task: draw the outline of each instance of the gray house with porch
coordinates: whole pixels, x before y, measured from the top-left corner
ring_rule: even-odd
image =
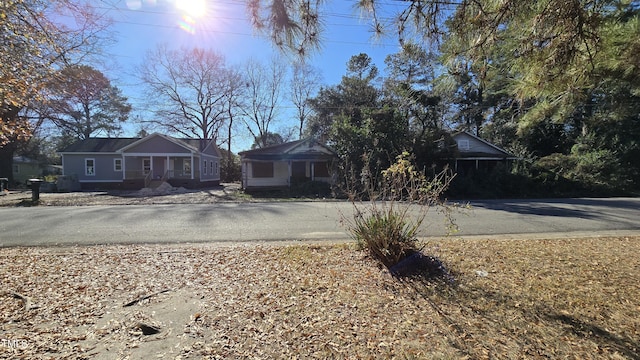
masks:
[[[83,189],[106,188],[138,189],[160,183],[165,181],[176,187],[195,188],[215,186],[220,182],[220,153],[213,141],[197,139],[181,139],[155,133],[142,138],[90,138],[76,142],[61,151],[63,175],[76,178]]]
[[[465,176],[481,170],[486,171],[491,171],[501,163],[507,169],[517,157],[505,150],[469,132],[463,131],[451,135],[457,146],[456,156],[451,160],[453,170],[460,176]]]

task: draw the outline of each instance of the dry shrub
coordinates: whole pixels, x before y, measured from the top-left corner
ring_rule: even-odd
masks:
[[[381,207],[373,206],[364,213],[360,213],[354,217],[353,221],[348,228],[352,236],[356,241],[360,249],[366,249],[372,257],[378,260],[387,267],[391,267],[407,256],[416,251],[417,239],[417,234],[422,222],[420,218],[415,221],[407,218],[406,209],[397,210],[392,206],[387,206]]]
[[[356,242],[360,249],[365,250],[374,258],[387,267],[391,267],[406,257],[422,250],[418,245],[417,239],[423,228],[423,222],[430,208],[437,205],[442,209],[453,228],[455,227],[451,215],[452,207],[445,204],[441,196],[448,186],[452,178],[450,171],[446,169],[432,178],[428,178],[423,171],[418,171],[412,162],[412,158],[409,153],[403,152],[390,167],[381,173],[382,177],[379,181],[374,178],[363,176],[362,181],[365,186],[366,201],[352,193],[350,197],[355,210],[352,218],[343,218],[347,230]]]

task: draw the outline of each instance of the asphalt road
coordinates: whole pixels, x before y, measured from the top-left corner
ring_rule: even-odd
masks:
[[[128,243],[226,242],[313,240],[344,240],[350,238],[341,224],[341,218],[352,216],[353,209],[351,204],[343,202],[269,202],[265,203],[235,203],[172,205],[152,205],[9,208],[0,208],[0,246],[73,245]],[[471,209],[454,215],[461,231],[456,236],[545,236],[549,234],[579,235],[620,234],[640,234],[640,198],[612,198],[606,199],[519,200],[471,201]],[[425,236],[442,236],[446,234],[444,218],[436,209],[431,209],[427,218]]]

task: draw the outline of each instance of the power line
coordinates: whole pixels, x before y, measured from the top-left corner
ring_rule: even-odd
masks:
[[[197,32],[205,34],[219,34],[262,38],[269,42],[270,39],[263,34],[220,30],[204,27],[198,27]],[[180,26],[176,24],[169,25],[165,24],[146,23],[133,21],[119,20],[113,20],[113,24],[129,25],[163,29],[171,29],[180,30]],[[349,45],[371,45],[383,47],[397,47],[398,43],[393,43],[346,41],[325,39],[321,41],[325,43]],[[114,10],[120,11],[135,12],[163,15],[174,15],[170,12],[146,10],[135,10],[119,8]],[[371,24],[366,25],[360,24],[329,23],[323,27],[355,27],[360,28],[364,26],[370,26]],[[247,19],[242,18],[218,16],[209,16],[208,19],[217,20],[247,21]],[[355,19],[356,17],[340,14],[336,14],[333,16],[343,16],[348,18]],[[124,57],[128,56],[122,55],[115,54],[115,56]],[[96,7],[102,9],[109,9],[105,7]]]
[[[166,11],[146,9],[113,8],[101,6],[94,6],[95,9],[98,9],[110,11],[115,11],[125,13],[139,13],[155,15],[173,15],[178,12],[172,11]],[[325,16],[339,18],[343,19],[358,20],[366,19],[366,17],[341,13],[325,12],[320,15]],[[209,18],[224,20],[233,20],[246,21],[246,18],[230,17],[207,14],[206,17]],[[396,17],[379,17],[377,18],[386,21],[395,21]],[[358,26],[360,25],[348,24],[331,24],[329,25],[344,26]]]

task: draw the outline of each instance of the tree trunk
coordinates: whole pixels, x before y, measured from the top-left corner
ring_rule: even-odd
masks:
[[[13,169],[13,157],[16,150],[17,146],[16,142],[11,142],[0,148],[0,178],[9,178],[9,185],[12,186],[14,185]]]

